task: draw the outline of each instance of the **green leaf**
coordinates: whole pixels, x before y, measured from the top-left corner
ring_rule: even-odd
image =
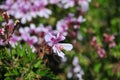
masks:
[[[97,63],[96,65],[95,63],[94,70],[95,72],[99,73],[101,67],[101,63]]]

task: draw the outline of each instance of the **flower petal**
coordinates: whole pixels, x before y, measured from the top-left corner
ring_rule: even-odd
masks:
[[[62,34],[58,32],[57,35],[57,37],[58,41],[62,41],[66,39],[65,38]]]
[[[62,58],[64,58],[65,54],[61,51],[57,51],[59,57],[60,56]]]
[[[50,33],[49,33],[45,35],[45,40],[46,42],[50,42],[52,37],[55,37]]]
[[[55,46],[52,47],[54,48],[52,48],[54,53],[57,53],[59,57],[64,58],[64,55],[66,55]]]
[[[50,33],[49,33],[45,35],[45,40],[48,44],[49,46],[53,46],[53,41],[51,39],[56,37],[54,36]]]
[[[73,47],[73,45],[68,43],[60,43],[59,45],[63,47],[63,49],[68,50],[66,51],[70,51]]]

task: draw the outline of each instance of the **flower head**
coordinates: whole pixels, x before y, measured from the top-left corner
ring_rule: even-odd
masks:
[[[65,49],[65,50],[69,51],[73,48],[72,44],[66,43],[59,43],[59,42],[64,40],[65,38],[62,34],[58,33],[57,34],[47,33],[49,34],[45,35],[45,40],[50,47],[52,47],[54,53],[57,53],[58,55],[59,56],[63,58],[64,58],[64,54],[61,50]]]

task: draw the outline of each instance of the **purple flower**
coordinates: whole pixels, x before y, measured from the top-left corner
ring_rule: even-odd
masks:
[[[38,38],[35,36],[31,36],[27,37],[27,38],[26,42],[31,46],[38,41]]]
[[[56,27],[57,25],[57,31],[61,33],[65,36],[67,35],[68,26],[66,22],[64,21],[66,20],[60,20],[59,22],[58,20]]]
[[[35,24],[31,23],[29,28],[29,32],[32,34],[35,34],[36,33],[36,29]]]
[[[67,36],[68,32],[68,28],[70,31],[70,29],[74,30],[72,29],[79,29],[80,27],[80,23],[84,22],[86,20],[81,16],[77,17],[79,18],[74,17],[74,14],[69,14],[68,16],[61,20],[57,22],[56,27],[57,27],[57,31],[61,33],[65,36]],[[74,27],[71,27],[72,26]]]
[[[57,27],[57,31],[61,33],[65,36],[68,34],[67,30],[69,29],[69,25],[73,20],[74,17],[73,16],[75,15],[70,13],[68,16],[61,20],[57,22],[56,27]]]
[[[45,34],[52,31],[52,27],[50,26],[45,26],[42,24],[40,24],[36,29],[36,33],[38,33],[38,34],[42,32]]]
[[[48,44],[49,46],[53,46],[55,44],[59,43],[59,42],[64,40],[65,38],[62,34],[58,33],[56,36],[56,34],[49,33],[45,35],[45,40]]]
[[[30,30],[30,28],[28,27],[24,27],[26,28],[20,28],[19,31],[21,35],[21,38],[29,44],[30,46],[37,42],[38,40],[36,36],[30,36],[30,32],[29,34]]]
[[[72,44],[66,43],[59,43],[59,42],[64,40],[66,38],[61,34],[60,33],[54,34],[49,33],[45,35],[45,40],[50,47],[52,47],[54,53],[57,53],[58,55],[59,56],[63,58],[64,58],[64,54],[61,50],[65,49],[65,50],[69,51],[73,48]]]
[[[19,31],[21,35],[21,37],[25,42],[30,35],[29,32],[29,27],[24,27],[26,28],[20,28]]]
[[[0,39],[0,45],[5,45],[5,43],[3,39]]]
[[[13,34],[9,41],[9,42],[12,47],[16,47],[14,46],[18,44],[16,43],[21,40],[21,37],[14,35]]]

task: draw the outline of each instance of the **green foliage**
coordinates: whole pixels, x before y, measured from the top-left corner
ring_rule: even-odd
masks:
[[[5,80],[15,80],[19,79],[20,80],[20,79],[25,80],[38,80],[40,79],[45,80],[48,79],[46,80],[50,79],[48,80],[52,79],[56,79],[55,75],[51,72],[49,68],[46,68],[45,64],[43,64],[42,60],[38,57],[37,53],[33,53],[30,47],[29,48],[27,44],[21,46],[20,44],[15,47],[16,48],[10,49],[5,48],[1,50],[0,51],[0,73],[3,73],[1,74],[0,75],[0,79]]]
[[[111,49],[111,54],[109,55],[111,55],[117,59],[118,60],[120,60],[120,44],[117,45],[119,46],[114,47],[116,48]]]

